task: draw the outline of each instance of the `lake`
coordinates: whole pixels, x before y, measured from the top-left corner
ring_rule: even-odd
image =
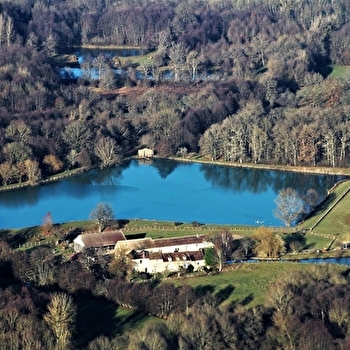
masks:
[[[54,223],[58,223],[88,219],[91,211],[99,202],[109,203],[113,208],[116,219],[144,219],[186,222],[196,221],[201,223],[281,226],[280,222],[274,217],[275,199],[282,188],[291,187],[297,190],[303,196],[310,187],[323,194],[339,180],[341,176],[303,174],[204,164],[155,159],[149,162],[133,160],[109,169],[97,169],[52,183],[13,191],[0,193],[0,228],[18,228],[43,224],[42,220],[47,212],[51,212]]]

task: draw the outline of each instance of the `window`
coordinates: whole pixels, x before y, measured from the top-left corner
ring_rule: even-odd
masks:
[[[140,264],[142,264],[142,260],[140,260]]]
[[[179,252],[179,248],[175,248],[174,251],[175,252]]]

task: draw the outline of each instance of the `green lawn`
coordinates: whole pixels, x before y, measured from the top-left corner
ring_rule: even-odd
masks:
[[[308,233],[305,235],[306,241],[305,249],[316,249],[322,250],[328,248],[332,241],[333,240],[328,237],[326,237],[319,235],[315,235]]]
[[[245,263],[238,265],[234,270],[231,266],[231,271],[225,271],[217,275],[209,275],[198,277],[190,277],[182,279],[167,280],[166,282],[170,282],[178,285],[187,284],[204,293],[207,291],[219,297],[223,303],[235,303],[239,302],[250,307],[266,304],[266,296],[270,286],[279,276],[288,273],[310,270],[310,265],[293,262],[264,262],[262,263]]]

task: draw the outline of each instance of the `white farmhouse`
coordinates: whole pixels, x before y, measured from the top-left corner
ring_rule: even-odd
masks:
[[[205,266],[204,251],[208,248],[213,247],[213,243],[209,241],[208,236],[204,235],[196,235],[194,236],[188,236],[171,238],[157,239],[152,239],[148,238],[144,239],[127,241],[119,241],[116,245],[116,251],[122,251],[126,253],[133,262],[134,270],[141,272],[155,273],[167,271],[172,272],[178,271],[182,268],[186,269],[190,267],[195,271],[201,267]]]

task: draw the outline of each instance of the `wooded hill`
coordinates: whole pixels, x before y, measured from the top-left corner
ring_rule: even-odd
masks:
[[[0,1],[0,176],[3,184],[27,181],[34,183],[43,177],[74,168],[100,164],[108,167],[126,156],[135,154],[138,147],[148,146],[161,156],[186,155],[191,152],[201,153],[215,160],[290,165],[342,167],[349,164],[350,123],[349,73],[344,68],[341,77],[329,76],[335,65],[349,65],[349,22],[350,4],[347,0],[273,1],[127,1],[10,1]],[[54,59],[69,49],[82,45],[126,45],[140,47],[145,55],[134,60],[122,59],[121,66],[129,73],[125,76],[117,75],[113,69],[116,61],[102,55],[85,63],[85,68],[98,68],[98,79],[86,76],[73,80],[63,79]],[[172,72],[172,80],[165,79],[164,69]],[[144,73],[144,78],[137,78],[136,68]]]

